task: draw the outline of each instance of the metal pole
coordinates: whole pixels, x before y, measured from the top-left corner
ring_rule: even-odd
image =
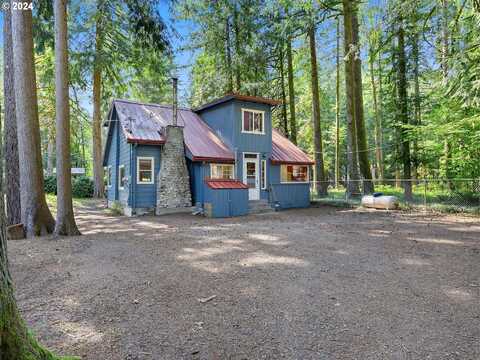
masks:
[[[173,126],[177,126],[177,84],[178,80],[176,77],[172,77],[173,92],[172,97],[173,95],[173,103],[172,108],[173,116],[173,120],[172,122]]]
[[[427,209],[427,181],[424,177],[424,210],[426,213]]]

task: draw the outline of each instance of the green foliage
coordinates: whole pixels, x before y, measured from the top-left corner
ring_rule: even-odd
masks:
[[[74,177],[72,183],[72,191],[73,197],[78,198],[89,198],[93,196],[94,186],[93,180],[86,176],[80,176],[78,177]]]
[[[44,189],[47,194],[57,194],[57,180],[55,175],[50,175],[52,176],[47,176],[44,180]]]

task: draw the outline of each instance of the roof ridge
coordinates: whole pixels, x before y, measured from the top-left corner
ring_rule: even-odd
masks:
[[[113,101],[114,102],[122,102],[131,104],[142,105],[152,106],[159,107],[168,108],[172,108],[172,105],[163,104],[147,103],[133,100],[123,99],[114,98]],[[178,106],[178,109],[183,110],[194,112],[191,108]]]

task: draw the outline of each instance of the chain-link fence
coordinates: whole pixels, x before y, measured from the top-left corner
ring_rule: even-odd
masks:
[[[429,211],[480,213],[480,179],[386,179],[380,180],[342,180],[337,184],[333,181],[311,182],[311,200],[323,203],[354,205],[360,205],[362,196],[367,193],[371,193],[370,189],[374,187],[374,192],[397,197],[402,208],[411,208]]]

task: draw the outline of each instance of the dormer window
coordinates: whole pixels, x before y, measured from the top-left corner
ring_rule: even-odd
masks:
[[[265,134],[264,122],[264,111],[253,110],[247,109],[242,109],[242,133],[259,134]]]

